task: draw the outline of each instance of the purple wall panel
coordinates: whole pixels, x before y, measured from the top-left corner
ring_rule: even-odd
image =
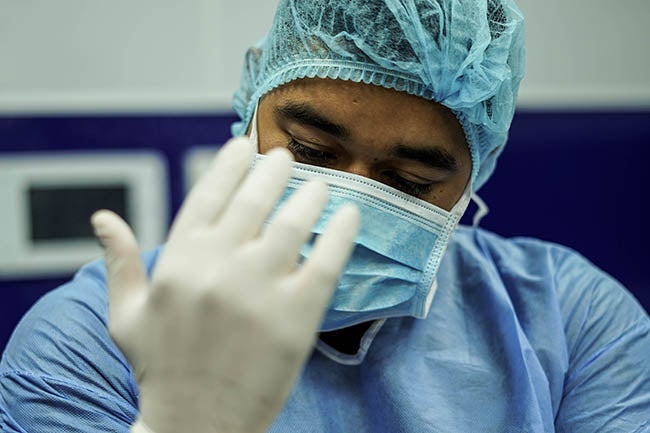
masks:
[[[650,231],[646,222],[646,201],[650,192],[650,112],[592,112],[524,111],[517,114],[512,128],[510,142],[499,161],[496,173],[480,193],[492,210],[480,225],[505,236],[531,236],[560,243],[576,249],[627,286],[650,312],[650,277],[646,268],[649,257]],[[181,203],[183,191],[182,157],[187,149],[198,145],[221,144],[230,137],[229,127],[235,117],[226,115],[134,115],[19,117],[0,117],[0,153],[56,151],[158,149],[167,159],[170,178],[172,211],[176,211]],[[35,279],[19,281],[0,281],[0,350],[4,346],[14,326],[30,305],[44,293],[62,283],[65,279]]]

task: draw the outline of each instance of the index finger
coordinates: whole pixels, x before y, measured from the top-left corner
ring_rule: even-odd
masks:
[[[256,145],[246,137],[237,137],[229,141],[218,151],[207,172],[203,175],[192,189],[189,195],[184,202],[174,222],[170,236],[198,226],[204,226],[214,221],[225,209],[250,169],[256,150]]]

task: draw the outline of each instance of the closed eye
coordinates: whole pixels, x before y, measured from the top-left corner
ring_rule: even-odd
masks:
[[[334,167],[337,157],[333,153],[311,147],[302,143],[291,137],[287,145],[287,149],[293,153],[295,161],[324,167]],[[420,198],[431,192],[435,182],[425,183],[420,183],[409,180],[400,175],[395,171],[391,170],[387,170],[381,173],[384,179],[375,179],[385,184],[415,197]]]
[[[336,159],[335,155],[329,152],[314,148],[303,144],[291,137],[289,142],[287,145],[287,149],[293,154],[296,161],[321,166],[331,165]]]
[[[432,190],[434,183],[419,183],[408,180],[393,171],[387,171],[382,174],[388,178],[388,182],[384,182],[386,184],[414,197],[421,198]]]

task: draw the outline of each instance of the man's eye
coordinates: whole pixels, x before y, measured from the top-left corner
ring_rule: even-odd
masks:
[[[292,152],[296,161],[319,166],[332,166],[336,160],[336,156],[329,152],[313,148],[296,141],[292,136],[287,145],[287,149]],[[420,198],[424,196],[432,190],[434,184],[430,183],[422,184],[407,180],[394,171],[386,171],[384,175],[386,179],[383,183],[393,187],[407,194]]]
[[[410,181],[402,177],[393,171],[389,171],[384,173],[388,180],[387,184],[407,194],[411,195],[415,197],[420,198],[427,194],[432,190],[434,183],[429,183],[423,184]]]
[[[334,155],[328,152],[316,149],[302,144],[291,137],[289,142],[287,145],[287,149],[292,152],[297,162],[304,162],[316,165],[324,165],[330,163],[337,158]]]

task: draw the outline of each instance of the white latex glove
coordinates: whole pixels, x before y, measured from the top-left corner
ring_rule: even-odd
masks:
[[[91,218],[95,231],[105,248],[109,291],[109,333],[133,367],[140,390],[140,421],[157,433],[265,432],[284,402],[311,348],[321,319],[337,280],[349,256],[358,225],[358,211],[352,207],[342,208],[330,221],[326,232],[320,236],[309,259],[297,266],[299,252],[327,201],[327,186],[322,183],[311,183],[296,192],[264,230],[262,226],[285,189],[290,172],[290,154],[284,148],[270,152],[267,159],[248,174],[255,149],[247,139],[234,139],[219,152],[210,169],[190,193],[172,227],[168,240],[149,282],[139,256],[138,246],[127,224],[110,211],[99,211]]]

